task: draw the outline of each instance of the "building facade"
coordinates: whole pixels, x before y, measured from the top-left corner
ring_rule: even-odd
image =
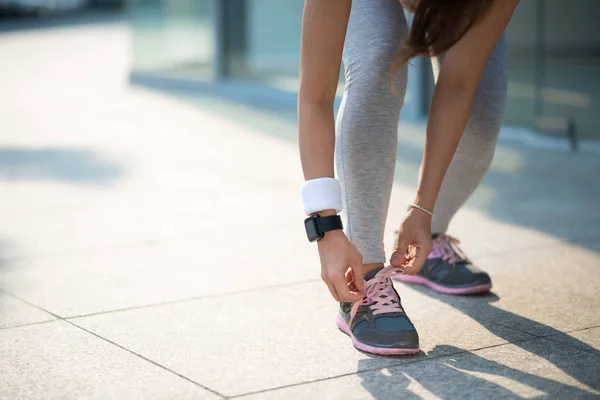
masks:
[[[131,4],[133,45],[132,77],[149,76],[193,82],[250,82],[276,90],[293,92],[297,89],[301,23],[304,0],[133,0]],[[507,30],[509,49],[509,77],[508,100],[505,124],[540,130],[540,119],[548,117],[572,121],[580,138],[600,138],[600,2],[589,0],[522,0]],[[430,65],[427,60],[417,60],[410,69],[410,81],[403,118],[411,120],[425,118],[433,87]],[[340,75],[341,86],[344,78]]]

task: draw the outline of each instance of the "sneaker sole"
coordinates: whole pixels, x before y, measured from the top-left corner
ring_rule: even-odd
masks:
[[[409,355],[418,353],[421,350],[418,348],[386,348],[370,346],[365,344],[358,341],[351,332],[345,320],[338,314],[336,318],[336,322],[339,329],[350,337],[355,348],[362,351],[372,354],[379,355]]]
[[[435,283],[422,277],[414,275],[398,275],[393,278],[404,283],[420,284],[421,285],[426,286],[435,291],[447,294],[474,294],[487,292],[491,290],[493,284],[486,284],[480,285],[464,288],[449,288]]]

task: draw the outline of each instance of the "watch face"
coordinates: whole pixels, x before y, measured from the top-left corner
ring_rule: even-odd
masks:
[[[305,220],[305,227],[308,240],[312,242],[318,240],[323,237],[323,234],[322,234],[318,231],[317,222],[315,218],[312,217]]]

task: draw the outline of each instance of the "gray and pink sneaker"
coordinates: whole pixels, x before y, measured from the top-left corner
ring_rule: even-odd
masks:
[[[490,276],[473,265],[464,254],[458,246],[459,241],[453,237],[443,234],[439,234],[433,236],[433,248],[422,268],[416,275],[399,275],[394,278],[405,283],[412,283],[424,285],[438,292],[449,294],[472,294],[485,292],[489,291],[492,287]]]
[[[337,317],[337,324],[339,329],[351,337],[354,346],[358,349],[368,353],[380,355],[399,355],[414,354],[419,352],[419,339],[416,329],[404,311],[398,294],[394,289],[391,277],[402,272],[399,268],[389,266],[379,268],[369,272],[365,277],[365,296],[362,301],[353,303],[340,303],[340,312]]]

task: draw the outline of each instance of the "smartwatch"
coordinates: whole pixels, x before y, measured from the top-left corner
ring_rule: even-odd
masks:
[[[309,217],[304,221],[307,237],[310,242],[314,242],[319,240],[323,238],[326,232],[334,230],[339,230],[343,229],[342,221],[340,215],[325,216],[321,216],[317,214]]]

